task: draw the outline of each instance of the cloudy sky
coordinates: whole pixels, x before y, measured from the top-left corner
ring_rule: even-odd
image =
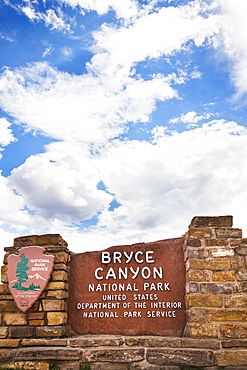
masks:
[[[192,217],[198,215],[234,215],[234,227],[241,227],[247,237],[246,207],[247,203],[247,119],[246,115],[247,93],[247,45],[246,0],[52,0],[0,0],[0,194],[0,231],[1,249],[12,244],[14,237],[31,234],[60,233],[69,244],[70,249],[76,252],[101,249],[112,245],[151,241],[180,236],[186,231]]]

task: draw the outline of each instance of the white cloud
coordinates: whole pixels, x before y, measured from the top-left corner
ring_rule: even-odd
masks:
[[[7,121],[8,120],[4,118],[0,118],[0,146],[4,147],[8,145],[12,142],[17,140],[14,136],[11,129],[9,128],[11,125],[11,123]]]
[[[199,122],[201,120],[209,119],[213,114],[208,112],[203,114],[204,115],[199,115],[194,111],[190,111],[192,112],[188,112],[185,114],[183,114],[179,117],[174,118],[169,120],[169,123],[177,123],[181,122],[191,124],[195,124]]]

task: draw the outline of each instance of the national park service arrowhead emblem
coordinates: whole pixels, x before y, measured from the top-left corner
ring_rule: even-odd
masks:
[[[21,311],[26,312],[37,300],[45,288],[49,280],[54,264],[54,256],[44,254],[45,248],[37,246],[22,247],[18,252],[18,255],[12,254],[8,256],[8,282],[9,288],[17,306]]]

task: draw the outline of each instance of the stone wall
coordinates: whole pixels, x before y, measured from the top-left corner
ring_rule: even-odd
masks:
[[[48,370],[56,365],[62,370],[71,370],[90,369],[94,370],[149,369],[179,370],[183,366],[194,366],[210,370],[216,370],[220,367],[230,370],[247,370],[247,239],[243,239],[241,230],[232,227],[232,216],[220,217],[194,217],[184,238],[184,248],[186,268],[186,325],[183,337],[175,338],[156,336],[138,336],[89,335],[79,336],[70,332],[67,323],[67,307],[70,253],[64,240],[58,235],[49,235],[25,237],[15,239],[14,246],[5,249],[6,253],[2,270],[2,285],[0,285],[0,369],[5,367]],[[37,245],[44,247],[47,253],[55,256],[54,270],[47,287],[32,308],[25,313],[21,313],[16,307],[7,285],[7,256],[17,252],[22,246]]]
[[[60,235],[53,234],[51,235],[21,237],[14,239],[14,246],[5,248],[4,264],[1,270],[0,301],[0,347],[9,346],[17,347],[19,344],[19,338],[23,338],[62,337],[68,335],[67,316],[68,285],[70,253],[65,242]],[[47,254],[55,255],[54,268],[51,277],[46,288],[40,297],[29,310],[25,314],[19,311],[8,288],[7,273],[7,257],[11,254],[18,254],[18,250],[25,246],[42,246]]]

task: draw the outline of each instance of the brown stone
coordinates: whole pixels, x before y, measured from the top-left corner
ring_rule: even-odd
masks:
[[[231,227],[233,224],[233,217],[231,216],[209,216],[201,216],[199,217],[197,216],[193,218],[189,227],[189,228],[206,227]]]
[[[247,365],[247,350],[242,350],[236,349],[238,350],[224,350],[216,352],[216,361],[218,366],[234,366],[236,369],[236,366],[240,366]]]
[[[242,238],[242,230],[237,228],[217,228],[215,229],[217,238]]]
[[[201,323],[206,322],[207,318],[207,313],[206,309],[202,308],[197,308],[193,307],[186,311],[186,313],[187,321],[192,322],[199,322]]]
[[[235,250],[238,255],[245,256],[247,255],[247,245],[242,245],[240,246],[235,248]]]
[[[149,363],[161,366],[164,365],[179,365],[202,366],[211,366],[215,364],[214,355],[213,351],[209,350],[183,348],[185,349],[174,349],[166,348],[162,349],[147,349],[147,360]]]
[[[209,290],[211,293],[218,294],[231,294],[233,293],[233,289],[232,284],[228,283],[210,283],[209,285],[208,283]]]
[[[52,279],[56,281],[68,281],[68,273],[62,270],[57,270],[53,271],[52,275]]]
[[[14,326],[9,328],[9,337],[12,338],[25,338],[32,337],[33,333],[33,328],[32,328],[28,326]]]
[[[42,300],[43,310],[46,311],[64,311],[65,309],[65,301],[63,300]]]
[[[0,293],[1,295],[5,293],[6,295],[6,293],[10,293],[8,286],[6,283],[2,283],[4,284],[0,284]]]
[[[227,271],[223,271],[215,272],[212,273],[212,280],[213,282],[220,281],[220,282],[223,281],[225,282],[230,281],[235,281],[235,271],[231,270]]]
[[[231,258],[231,261],[230,259],[232,269],[236,270],[240,269],[244,267],[244,259],[241,257],[234,257],[236,258]]]
[[[192,282],[187,282],[186,285],[186,293],[196,293],[200,291],[200,287],[198,283]]]
[[[25,361],[20,361],[16,362],[16,360],[14,363],[10,364],[8,364],[8,368],[11,369],[20,369],[37,370],[49,370],[49,364],[46,362],[41,362]]]
[[[213,321],[247,321],[247,319],[246,310],[237,310],[221,309],[219,310],[209,310],[207,314],[208,318],[212,319],[210,320]]]
[[[55,290],[51,291],[47,291],[47,298],[50,297],[48,298],[63,299],[67,299],[68,297],[68,292],[63,290]]]
[[[9,328],[7,327],[0,327],[0,338],[2,339],[7,337],[8,336],[8,332]]]
[[[36,336],[39,337],[61,337],[66,336],[67,332],[67,331],[66,327],[62,326],[42,326],[36,328]]]
[[[197,295],[190,294],[188,297],[188,301],[189,307],[222,307],[223,303],[222,298],[221,296],[217,296],[212,294],[195,294]]]
[[[207,247],[212,247],[223,246],[227,246],[228,244],[228,240],[226,239],[205,239],[205,241],[204,242]]]
[[[222,340],[221,343],[223,348],[227,348],[240,347],[247,348],[247,339],[232,339],[228,340]]]
[[[196,348],[215,349],[219,349],[220,347],[220,341],[215,339],[202,339],[198,340],[198,338],[194,339],[195,338],[183,338],[183,346],[185,347],[192,348]]]
[[[210,280],[211,275],[211,271],[207,271],[197,270],[199,271],[193,270],[189,270],[187,274],[187,279],[191,281],[200,282],[209,282]]]
[[[18,308],[17,308],[15,303],[14,300],[0,300],[0,311],[3,312],[19,312]]]
[[[54,348],[45,348],[37,347],[33,348],[19,348],[16,354],[16,360],[45,360],[61,360],[59,361],[68,360],[80,360],[81,352],[81,350],[74,348],[58,348],[60,347]]]
[[[82,361],[85,362],[89,362],[89,363],[98,361],[103,362],[110,362],[129,363],[137,361],[140,361],[144,359],[144,349],[136,348],[138,349],[123,348],[119,348],[117,349],[87,349],[83,350],[82,355]]]
[[[194,259],[190,258],[186,263],[187,269],[204,270],[213,270],[211,271],[218,270],[230,270],[231,268],[229,259],[217,258],[210,260],[205,261],[205,260]]]
[[[14,239],[14,246],[31,246],[36,245],[40,246],[47,245],[57,245],[66,246],[68,245],[66,241],[58,234],[47,234],[45,235],[32,235],[28,236],[18,237]]]
[[[236,272],[236,277],[238,281],[247,281],[247,270],[240,270]]]
[[[140,337],[125,337],[125,343],[127,346],[144,347],[166,347],[177,348],[181,347],[182,341],[180,338],[176,338],[158,337],[151,336],[151,337],[146,336],[142,336]]]
[[[188,235],[189,237],[200,238],[211,238],[212,236],[212,230],[208,228],[191,228],[190,230],[189,228]]]
[[[11,325],[27,325],[27,323],[26,319],[25,314],[15,313],[5,313],[4,316],[4,320],[5,324],[10,326]]]
[[[21,345],[22,343],[22,346],[30,347],[37,346],[41,347],[46,346],[52,346],[50,347],[56,346],[60,347],[65,346],[67,346],[67,339],[37,339],[33,338],[31,339],[23,339]]]
[[[220,324],[220,332],[222,337],[231,338],[246,338],[247,336],[247,324],[241,323],[243,324]]]
[[[83,336],[69,340],[69,343],[71,347],[92,347],[111,346],[118,346],[123,345],[124,341],[122,337],[104,335],[98,336],[93,335],[95,336]]]
[[[65,252],[61,252],[54,254],[55,258],[55,263],[64,263],[66,264],[68,262],[69,258],[69,254]]]
[[[6,347],[7,348],[11,347],[12,348],[18,347],[20,342],[20,340],[18,339],[0,339],[0,347],[2,348]]]
[[[55,263],[54,266],[54,270],[63,270],[67,272],[68,272],[69,268],[67,263]]]
[[[247,306],[247,296],[246,294],[244,295],[233,295],[225,298],[225,307],[228,308],[243,307],[243,308]]]
[[[187,323],[185,331],[187,337],[204,338],[217,338],[218,336],[218,328],[217,324],[210,323],[210,324],[205,323],[201,324],[197,323]]]
[[[67,324],[67,313],[65,312],[48,312],[47,315],[47,321],[48,325],[63,325]]]
[[[46,288],[48,290],[63,290],[68,289],[68,284],[64,282],[49,282]]]
[[[186,241],[186,245],[192,247],[200,247],[201,245],[201,240],[197,238],[188,238]]]
[[[200,248],[202,249],[187,248],[187,249],[185,253],[185,257],[188,258],[207,258],[209,255],[209,251],[206,249]]]
[[[176,336],[182,335],[185,323],[185,306],[184,302],[185,278],[183,244],[184,238],[177,238],[148,243],[140,243],[132,245],[112,247],[104,251],[75,254],[71,256],[71,268],[69,297],[68,322],[74,332],[85,334],[147,335]],[[177,302],[175,307],[158,306],[158,302]],[[162,276],[154,276],[155,269],[162,272]],[[133,271],[140,271],[133,280]],[[127,272],[125,279],[119,272]],[[126,254],[130,256],[131,260],[127,262]],[[107,255],[108,257],[102,260],[102,256]],[[146,261],[146,256],[152,257]],[[149,276],[142,274],[142,270]],[[107,276],[109,272],[114,275]],[[116,255],[118,259],[114,260]],[[104,285],[106,289],[102,290]],[[159,281],[159,289],[157,284]]]
[[[8,360],[12,359],[12,355],[10,351],[6,349],[0,349],[0,362],[10,361]]]

